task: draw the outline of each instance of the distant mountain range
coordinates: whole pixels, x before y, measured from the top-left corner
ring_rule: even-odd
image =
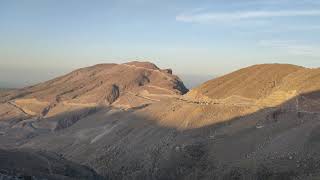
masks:
[[[198,86],[207,81],[219,76],[220,75],[203,75],[197,74],[199,75],[195,74],[178,74],[179,76],[183,81],[186,87],[190,89],[194,88]]]
[[[6,89],[15,88],[18,86],[16,84],[4,82],[0,82],[0,89],[4,89],[2,90]]]

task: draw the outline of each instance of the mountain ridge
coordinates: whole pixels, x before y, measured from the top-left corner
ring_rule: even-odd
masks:
[[[46,116],[53,109],[61,109],[56,112],[62,113],[64,108],[77,106],[81,107],[104,106],[113,105],[117,107],[128,108],[139,106],[159,101],[159,99],[165,99],[170,96],[174,96],[186,93],[188,90],[177,76],[173,75],[171,70],[161,70],[155,65],[149,62],[142,62],[134,61],[129,63],[119,64],[100,64],[88,67],[78,69],[67,74],[45,82],[21,89],[7,92],[0,94],[2,102],[7,102],[23,110],[23,112],[32,112],[31,115]]]
[[[270,93],[270,89],[276,87],[278,83],[281,83],[282,79],[288,75],[292,73],[297,71],[306,69],[306,68],[299,66],[287,64],[259,64],[240,69],[231,73],[214,79],[206,82],[199,86],[193,89],[193,90],[211,98],[219,99],[220,98],[225,98],[232,95],[239,95],[244,97],[257,99],[259,97],[265,97]]]
[[[147,81],[139,79],[130,86],[122,87],[122,91],[111,82],[108,91],[112,95],[107,97],[112,104],[100,105],[91,101],[86,103],[71,101],[62,96],[59,102],[44,112],[43,107],[48,107],[49,103],[27,95],[0,105],[0,114],[4,114],[0,122],[0,143],[5,147],[23,148],[55,152],[78,164],[88,165],[106,178],[115,179],[215,179],[219,180],[234,179],[304,179],[310,176],[319,177],[320,168],[314,165],[320,160],[319,146],[320,94],[320,69],[311,69],[293,65],[281,64],[265,64],[248,67],[209,81],[185,94],[173,88],[180,79],[175,79],[170,70],[162,70],[153,65],[134,62],[133,64],[117,65],[98,65],[93,69],[99,69],[99,73],[85,69],[74,72],[77,77],[66,76],[45,85],[55,86],[68,80],[77,79],[79,75],[98,77],[107,75],[114,70],[120,74],[130,71],[139,72],[156,75],[155,80]],[[110,71],[99,74],[100,69],[118,67]],[[131,77],[121,76],[130,82]],[[44,116],[38,117],[39,112]],[[83,84],[90,86],[90,82]],[[91,91],[92,95],[98,91]],[[37,87],[41,90],[44,86]]]

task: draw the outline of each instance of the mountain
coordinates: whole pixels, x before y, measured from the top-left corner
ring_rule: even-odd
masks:
[[[4,93],[9,91],[14,89],[2,88],[0,88],[0,93]]]
[[[20,124],[15,126],[28,126],[32,122],[45,129],[60,129],[71,125],[79,119],[95,111],[98,107],[111,106],[126,109],[147,105],[168,98],[186,93],[188,90],[180,79],[176,76],[172,74],[172,70],[168,69],[161,70],[154,64],[147,62],[139,62],[135,61],[123,64],[101,64],[76,70],[64,76],[26,88],[0,93],[0,100],[2,104],[0,108],[0,112],[4,113],[1,119],[34,119],[26,124]],[[63,123],[60,118],[54,116],[65,113]],[[37,121],[40,119],[51,119],[45,123]],[[71,112],[76,111],[76,113]]]
[[[187,96],[192,98],[206,100],[211,102],[214,101],[217,103],[222,102],[230,102],[239,104],[250,104],[263,107],[280,105],[291,98],[315,91],[319,90],[319,85],[320,75],[319,77],[320,69],[311,69],[293,65],[285,64],[263,64],[261,65],[256,65],[242,69],[221,77],[209,81],[190,91]]]
[[[260,65],[256,65],[241,69],[232,73],[226,75],[209,81],[192,90],[193,92],[202,95],[206,96],[213,99],[221,99],[226,98],[232,96],[241,96],[245,98],[249,98],[256,99],[265,97],[271,94],[272,90],[279,85],[283,81],[285,77],[292,73],[296,72],[300,70],[304,70],[305,68],[293,65],[281,64],[264,64]]]
[[[153,64],[148,62],[129,62],[131,63],[119,64],[101,64],[77,70],[71,73],[44,83],[22,89],[9,95],[6,98],[10,100],[19,98],[30,99],[35,98],[39,101],[50,103],[62,102],[88,104],[90,103],[99,104],[112,104],[119,98],[118,96],[131,93],[132,94],[142,93],[147,90],[150,96],[158,95],[168,95],[183,94],[188,91],[178,77],[173,75],[171,70],[162,70]]]
[[[100,67],[99,73],[105,69],[127,69],[116,76],[117,81],[105,81],[106,86],[117,84],[119,91],[113,89],[109,91],[116,100],[101,101],[100,88],[87,94],[80,90],[60,95],[61,89],[55,87],[63,87],[67,89],[82,81],[75,80],[80,74],[63,77],[42,84],[12,92],[2,97],[10,97],[2,105],[0,131],[0,142],[3,147],[30,149],[58,153],[66,159],[92,168],[107,179],[215,179],[219,180],[232,179],[316,179],[320,177],[320,150],[320,120],[320,69],[311,69],[293,65],[279,64],[266,64],[251,66],[204,83],[187,93],[178,77],[171,75],[171,70],[162,70],[150,63],[133,62],[128,64],[102,66],[98,65],[93,69]],[[157,74],[165,74],[173,78],[147,78],[151,81],[141,86],[126,79],[134,76],[121,76],[132,68],[136,72],[143,70]],[[37,113],[31,117],[28,110],[42,109],[41,102],[51,103],[52,98],[55,105],[40,117]],[[128,97],[133,97],[129,106],[120,99]],[[81,89],[87,89],[93,81],[86,81]],[[159,87],[151,94],[150,85]],[[71,94],[76,92],[81,94],[73,99]],[[32,103],[22,102],[34,98]],[[100,97],[93,101],[89,97]],[[66,81],[71,82],[64,87]]]

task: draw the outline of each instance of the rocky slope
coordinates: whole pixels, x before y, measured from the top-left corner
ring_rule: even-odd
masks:
[[[72,72],[64,76],[33,86],[11,91],[7,91],[0,94],[0,112],[2,112],[0,119],[0,123],[4,124],[9,123],[8,119],[28,119],[29,122],[18,125],[30,127],[30,123],[33,122],[31,129],[37,126],[42,126],[43,122],[39,120],[48,119],[59,122],[51,122],[46,124],[44,128],[54,129],[61,128],[61,119],[52,120],[56,116],[60,114],[72,114],[70,119],[65,120],[68,126],[81,117],[85,116],[93,111],[98,107],[107,106],[112,106],[125,109],[142,106],[175,96],[183,94],[188,91],[178,77],[172,74],[172,70],[162,70],[152,63],[135,61],[123,64],[101,64],[90,67],[80,69]],[[77,113],[70,113],[75,111]]]
[[[226,98],[232,96],[243,96],[241,97],[256,99],[263,98],[271,94],[272,91],[283,82],[284,78],[291,74],[300,70],[305,70],[305,68],[299,66],[283,64],[264,64],[260,65],[256,65],[245,68],[239,70],[229,74],[209,81],[201,85],[193,90],[200,94],[208,97],[214,99],[221,99]]]
[[[205,83],[185,95],[176,95],[183,93],[163,94],[151,94],[140,90],[138,85],[136,99],[130,100],[141,105],[130,108],[123,108],[117,105],[123,94],[120,87],[119,98],[110,106],[86,106],[80,109],[64,109],[64,113],[59,113],[59,109],[51,113],[52,120],[60,121],[63,128],[54,132],[44,132],[39,136],[29,135],[27,139],[24,132],[14,128],[4,129],[0,139],[1,144],[8,146],[39,149],[61,153],[64,158],[89,166],[108,179],[215,179],[219,180],[240,179],[315,179],[320,177],[320,152],[320,136],[318,132],[320,127],[320,69],[310,69],[293,65],[265,64],[245,68],[241,70]],[[15,127],[35,128],[36,132],[44,129],[39,127],[49,127],[48,121],[16,123]],[[155,66],[135,62],[121,66],[134,66],[139,69],[149,68],[159,73],[171,74],[170,70],[160,70]],[[75,118],[72,127],[62,120]],[[23,102],[12,101],[25,110]],[[153,103],[140,103],[140,97]],[[21,110],[19,117],[27,116]],[[62,102],[73,101],[65,97]],[[37,103],[33,101],[34,109],[38,108]],[[60,104],[55,107],[66,108]],[[13,105],[6,104],[8,109]]]
[[[98,104],[112,104],[122,95],[126,93],[138,93],[144,90],[151,94],[160,95],[170,95],[183,94],[188,91],[178,77],[173,75],[171,70],[162,70],[153,64],[148,62],[129,62],[131,63],[119,64],[101,64],[90,67],[80,69],[66,75],[41,84],[11,92],[5,95],[2,95],[2,100],[22,99],[37,99],[38,101],[50,103],[58,102],[79,103],[87,104],[91,103]]]
[[[84,166],[78,165],[66,160],[60,156],[56,154],[47,152],[36,152],[29,150],[0,150],[0,179],[50,179],[54,180],[69,179],[69,180],[74,179],[89,179],[94,180],[103,178],[97,174],[92,170]]]
[[[260,65],[256,65],[239,70],[227,75],[209,81],[189,92],[185,97],[185,99],[202,101],[209,103],[219,103],[248,104],[261,107],[260,108],[277,106],[292,98],[299,96],[305,93],[310,93],[319,90],[319,69],[311,69],[293,65],[281,64],[264,64]]]

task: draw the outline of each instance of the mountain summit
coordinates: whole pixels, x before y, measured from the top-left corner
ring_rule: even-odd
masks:
[[[1,101],[9,101],[17,107],[23,109],[30,114],[46,114],[57,106],[88,106],[111,105],[127,108],[148,104],[170,96],[185,94],[188,90],[177,76],[173,75],[171,70],[162,70],[155,65],[149,62],[142,62],[134,61],[129,63],[119,64],[100,64],[93,66],[79,69],[61,77],[42,83],[16,91],[12,91],[2,94]]]

